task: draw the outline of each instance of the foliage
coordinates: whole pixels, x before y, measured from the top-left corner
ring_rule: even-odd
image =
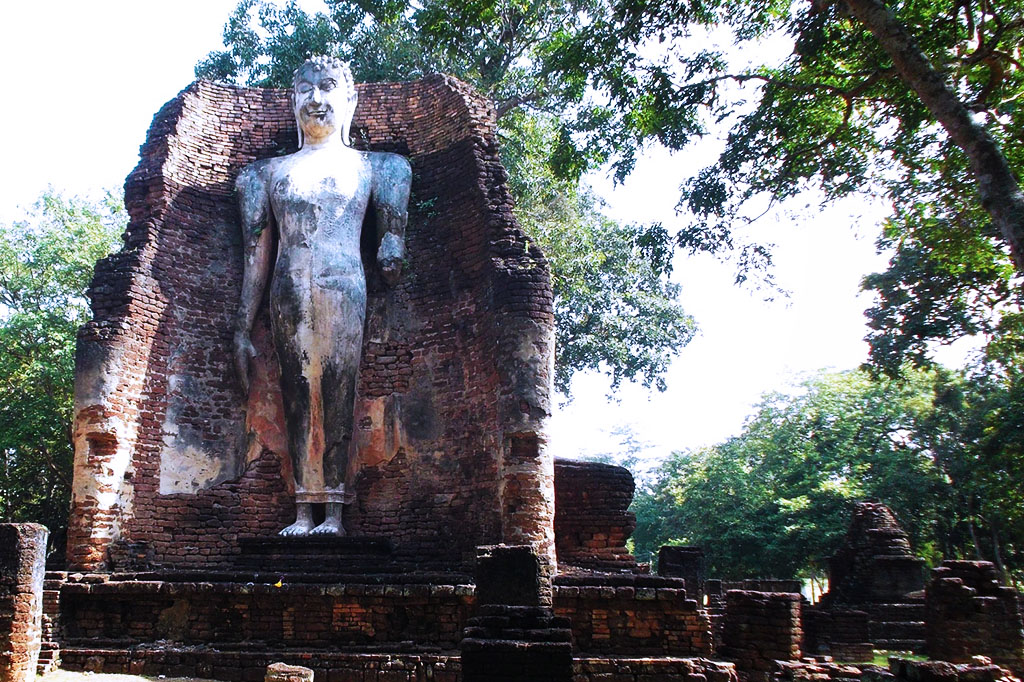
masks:
[[[612,11],[565,40],[565,48],[552,56],[549,67],[594,89],[610,108],[620,111],[625,131],[578,128],[581,153],[612,156],[621,172],[630,170],[633,145],[617,151],[616,140],[656,139],[676,150],[707,131],[710,124],[731,124],[719,161],[684,181],[679,207],[689,219],[676,236],[683,249],[737,256],[739,281],[771,264],[770,252],[745,230],[771,206],[811,187],[819,188],[826,202],[856,193],[883,195],[894,205],[881,247],[898,249],[889,271],[867,282],[882,299],[872,314],[873,361],[890,373],[907,357],[922,362],[928,340],[950,341],[981,326],[1000,309],[982,307],[1020,285],[1013,277],[1005,239],[993,228],[963,150],[953,144],[868,29],[850,14],[851,0],[752,2],[748,0],[618,0]],[[1024,168],[1023,108],[1024,74],[1018,47],[1024,34],[1024,1],[907,0],[889,5],[959,100],[994,139],[1018,177]],[[793,41],[793,52],[779,63],[733,64],[754,53],[765,39]],[[729,52],[708,46],[710,37],[728,34]],[[922,295],[924,299],[893,300],[900,290]],[[649,58],[652,51],[672,58]]]
[[[510,184],[521,225],[539,242],[551,262],[555,295],[557,335],[556,384],[567,395],[573,373],[587,368],[607,372],[614,388],[627,379],[664,389],[663,376],[670,359],[693,335],[693,323],[677,302],[678,287],[671,283],[672,236],[660,225],[619,225],[600,214],[600,201],[574,176],[556,172],[566,162],[579,166],[579,156],[565,154],[570,134],[563,115],[568,103],[582,96],[577,84],[545,69],[546,56],[560,46],[566,32],[578,31],[585,18],[605,7],[602,0],[533,0],[457,2],[446,0],[409,4],[395,0],[326,1],[328,12],[310,15],[290,2],[281,7],[266,0],[241,0],[224,29],[225,51],[211,53],[196,69],[197,76],[263,86],[290,87],[292,70],[310,53],[331,53],[350,61],[356,80],[403,80],[442,70],[471,82],[493,101],[499,116],[503,160],[510,173]]]
[[[518,198],[518,216],[521,226],[538,241],[551,263],[557,325],[556,386],[567,396],[573,372],[583,369],[604,370],[610,375],[613,390],[624,380],[639,379],[664,391],[663,377],[673,353],[691,339],[696,327],[677,302],[680,287],[670,282],[673,250],[670,237],[661,225],[620,225],[599,212],[599,200],[577,182],[556,177],[542,155],[556,133],[556,126],[549,116],[514,112],[507,117],[503,157],[510,174],[510,188]]]
[[[1024,462],[1018,421],[1024,389],[1019,381],[993,375],[957,376],[944,371],[906,371],[906,380],[872,379],[863,372],[821,374],[803,383],[795,394],[767,394],[741,434],[716,446],[673,455],[638,493],[634,508],[638,517],[635,543],[641,555],[671,541],[704,546],[712,575],[722,578],[820,576],[845,531],[853,502],[874,498],[890,505],[911,537],[916,552],[934,562],[943,557],[980,556],[999,562],[1012,574],[1024,570],[1019,482]]]
[[[88,319],[84,294],[92,275],[94,263],[112,249],[127,220],[121,202],[109,196],[100,203],[62,197],[51,190],[43,195],[30,219],[0,226],[0,344],[5,350],[0,356],[0,452],[3,481],[0,491],[0,512],[4,521],[35,521],[49,526],[56,547],[67,524],[72,462],[70,427],[72,403],[75,337],[78,327]]]

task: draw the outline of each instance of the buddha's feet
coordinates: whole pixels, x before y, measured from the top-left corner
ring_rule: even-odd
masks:
[[[304,519],[300,519],[280,531],[279,535],[284,536],[303,536],[315,532],[312,522]]]
[[[329,518],[319,525],[309,531],[309,535],[321,536],[326,535],[341,537],[345,536],[346,532],[340,520],[331,519]]]

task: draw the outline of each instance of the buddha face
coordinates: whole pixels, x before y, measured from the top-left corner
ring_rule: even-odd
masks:
[[[304,141],[318,141],[326,139],[340,130],[344,144],[348,144],[347,134],[356,103],[356,94],[349,71],[343,63],[320,58],[307,61],[296,73],[293,92],[296,121]]]

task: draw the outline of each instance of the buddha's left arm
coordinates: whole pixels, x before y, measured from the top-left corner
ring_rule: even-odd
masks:
[[[376,217],[378,250],[377,261],[386,282],[392,286],[399,280],[405,256],[405,231],[412,176],[411,167],[407,159],[399,155],[387,153],[376,153],[371,158],[373,174],[372,202]]]

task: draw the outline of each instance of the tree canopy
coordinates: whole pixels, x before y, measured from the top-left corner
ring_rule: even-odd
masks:
[[[634,506],[639,522],[634,538],[639,555],[652,556],[660,545],[672,542],[704,546],[713,576],[725,578],[823,576],[826,558],[839,546],[854,502],[875,498],[891,507],[910,536],[914,551],[932,561],[961,557],[990,559],[1018,579],[1024,567],[1024,527],[1021,523],[1021,494],[1016,484],[1024,470],[1017,430],[1022,386],[1017,378],[908,370],[903,380],[873,379],[864,372],[821,374],[802,383],[795,392],[767,394],[740,434],[716,446],[673,455],[640,490]]]
[[[41,197],[35,213],[26,220],[0,226],[0,345],[5,350],[0,356],[0,452],[3,480],[0,492],[0,512],[4,521],[35,521],[49,526],[54,547],[62,547],[61,537],[67,523],[73,454],[70,434],[75,340],[78,327],[88,319],[85,291],[92,277],[95,261],[111,252],[127,221],[121,202],[111,197],[100,203],[64,197],[51,190]]]
[[[838,0],[750,2],[746,0],[618,0],[609,14],[595,18],[553,55],[549,67],[588,84],[610,107],[622,111],[635,137],[654,138],[675,150],[722,124],[730,127],[717,163],[683,179],[680,207],[685,221],[676,236],[684,250],[736,255],[740,278],[771,263],[770,251],[746,230],[768,207],[813,187],[828,201],[857,193],[885,197],[893,206],[879,245],[894,253],[889,270],[866,281],[880,298],[870,315],[873,364],[891,373],[906,359],[922,362],[928,341],[947,341],[984,329],[1005,310],[1018,311],[1024,230],[1024,202],[1017,179],[1024,167],[1024,140],[1021,136],[1024,76],[1019,47],[1024,29],[1024,2],[905,0],[884,5],[876,0]],[[778,63],[735,64],[767,38],[792,40],[793,52]],[[584,149],[617,153],[608,137],[577,123]],[[710,33],[727,36],[728,50],[707,47]],[[617,167],[628,172],[633,156],[620,152]],[[647,58],[652,42],[663,44],[659,59]]]

